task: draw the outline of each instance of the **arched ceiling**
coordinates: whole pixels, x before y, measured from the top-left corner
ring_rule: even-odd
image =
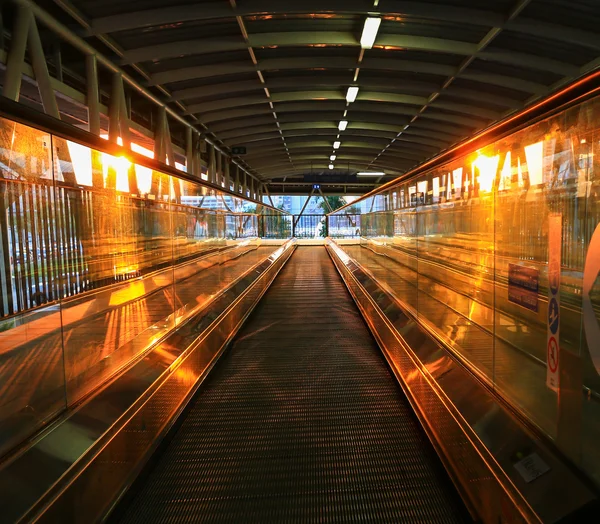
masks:
[[[84,35],[92,44],[110,48],[122,66],[145,74],[147,84],[167,93],[174,107],[205,126],[226,146],[247,145],[243,161],[264,181],[317,173],[326,176],[367,170],[384,171],[387,178],[397,176],[454,143],[592,69],[600,64],[600,2],[596,0],[443,0],[418,1],[382,0],[173,0],[167,4],[162,0],[53,0],[45,0],[81,24]],[[360,39],[367,16],[382,19],[373,49],[361,49]],[[349,86],[360,87],[355,103],[347,103],[346,95]],[[336,139],[341,142],[332,171],[327,170]],[[339,120],[348,120],[346,131],[338,131]]]

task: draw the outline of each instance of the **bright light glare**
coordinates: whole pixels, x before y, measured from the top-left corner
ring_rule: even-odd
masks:
[[[440,190],[440,182],[439,177],[435,177],[432,182],[433,184],[433,188],[432,186],[433,192],[433,197],[436,202],[438,201]]]
[[[347,127],[348,123],[348,121],[347,120],[343,120],[339,122],[339,124],[338,129],[341,131],[345,131]]]
[[[482,154],[480,154],[473,164],[479,169],[479,187],[481,192],[489,192],[492,190],[498,167],[499,161],[499,155],[492,157],[488,157]]]
[[[352,103],[356,100],[359,89],[360,88],[356,86],[352,86],[348,88],[346,99],[348,103]]]
[[[329,170],[333,170],[334,169],[334,165],[332,164],[329,165]]]
[[[105,182],[105,188],[106,186],[106,181],[108,177],[108,172],[109,168],[115,169],[116,177],[116,188],[118,191],[129,192],[129,180],[128,171],[132,164],[128,159],[122,156],[116,157],[102,152],[101,158],[103,169],[103,174]]]
[[[133,151],[149,158],[154,158],[154,153],[153,151],[133,142],[132,141],[131,146],[132,151]]]
[[[335,161],[337,157],[335,156],[337,155],[331,155],[330,158],[331,161]]]
[[[365,21],[363,31],[360,42],[362,49],[371,49],[373,46],[381,23],[381,19],[379,18],[368,17]]]
[[[335,141],[333,144],[333,148],[335,149],[339,149],[341,145],[341,142],[339,141]]]
[[[460,167],[452,171],[453,182],[455,193],[456,196],[459,197],[461,193],[462,185],[462,181],[463,169],[464,168]]]
[[[543,181],[543,141],[526,146],[525,147],[525,153],[530,183],[532,186],[541,184]]]
[[[357,176],[383,176],[386,174],[383,172],[359,172],[358,171]]]
[[[75,142],[67,141],[67,145],[72,162],[73,169],[77,183],[80,185],[92,186],[92,166],[91,149]]]
[[[512,178],[511,153],[509,150],[506,155],[503,167],[501,172],[501,176],[499,186],[499,191],[507,190],[511,188]]]

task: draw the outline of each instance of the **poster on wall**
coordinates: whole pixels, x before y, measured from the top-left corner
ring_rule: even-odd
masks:
[[[535,268],[514,264],[509,264],[508,293],[508,300],[537,313],[538,307],[539,271]]]

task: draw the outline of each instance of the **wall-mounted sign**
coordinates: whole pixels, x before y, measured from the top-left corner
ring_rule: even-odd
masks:
[[[539,271],[535,268],[514,264],[509,264],[508,295],[508,300],[532,311],[538,312]]]
[[[547,322],[547,386],[551,389],[557,391],[559,386],[559,363],[560,341],[560,287],[561,265],[562,231],[562,214],[549,215],[549,230],[548,234],[549,242],[548,269],[548,299]]]
[[[233,155],[245,155],[247,152],[246,146],[236,146],[231,148],[231,151]]]

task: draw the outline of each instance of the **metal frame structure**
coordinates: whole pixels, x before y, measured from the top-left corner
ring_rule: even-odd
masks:
[[[50,62],[56,70],[48,83],[55,89],[71,61],[64,52],[71,45],[110,72],[121,74],[129,113],[136,95],[163,109],[174,137],[183,127],[183,150],[190,172],[199,177],[199,162],[193,162],[204,142],[209,150],[209,177],[219,185],[228,184],[226,168],[218,169],[221,154],[246,175],[247,184],[238,183],[239,192],[266,195],[265,183],[274,189],[291,178],[310,189],[306,175],[346,177],[331,190],[349,186],[363,188],[353,175],[360,170],[385,171],[384,182],[402,174],[468,136],[599,66],[600,40],[592,27],[600,15],[596,4],[584,2],[576,13],[565,0],[503,0],[481,9],[476,2],[459,7],[435,2],[402,2],[395,0],[328,0],[297,3],[268,0],[216,0],[196,5],[172,5],[158,8],[152,3],[137,3],[135,8],[114,0],[98,3],[70,0],[11,0],[11,5],[30,10],[34,18],[62,40],[63,46],[53,44]],[[359,35],[366,15],[382,18],[382,26],[373,49],[361,49]],[[25,38],[21,30],[14,31],[10,55],[24,56]],[[333,140],[342,138],[334,172],[327,171]],[[232,160],[228,148],[241,143],[248,144],[248,155]],[[356,103],[344,101],[347,86],[361,87]],[[93,84],[93,61],[86,57],[88,77]],[[341,119],[349,119],[348,129],[339,133],[337,123]],[[80,37],[68,28],[74,22],[81,27]],[[25,23],[15,18],[14,29]],[[48,79],[36,70],[36,78]]]
[[[88,112],[88,130],[94,134],[100,135],[100,116],[101,112],[98,62],[112,74],[108,111],[108,133],[110,141],[116,143],[121,141],[126,148],[131,149],[131,122],[129,113],[132,107],[127,102],[125,83],[157,106],[157,123],[154,134],[156,160],[171,166],[176,165],[168,117],[172,118],[185,128],[185,155],[189,173],[199,178],[202,164],[198,142],[205,141],[213,156],[217,155],[218,161],[209,171],[209,182],[231,190],[230,164],[234,164],[237,170],[243,170],[253,181],[256,177],[228,155],[221,146],[206,138],[202,132],[145,88],[111,61],[59,22],[36,4],[28,0],[15,0],[16,11],[13,29],[14,34],[6,61],[6,70],[2,95],[14,101],[19,101],[23,73],[28,71],[25,59],[28,47],[32,66],[32,70],[41,100],[44,112],[56,118],[61,119],[55,91],[59,91],[59,78],[63,76],[62,59],[58,59],[57,78],[51,78],[38,27],[39,21],[58,36],[85,55],[86,89],[85,100]],[[258,191],[247,192],[246,185],[232,189],[258,201]],[[222,156],[226,157],[227,161],[222,162]]]

